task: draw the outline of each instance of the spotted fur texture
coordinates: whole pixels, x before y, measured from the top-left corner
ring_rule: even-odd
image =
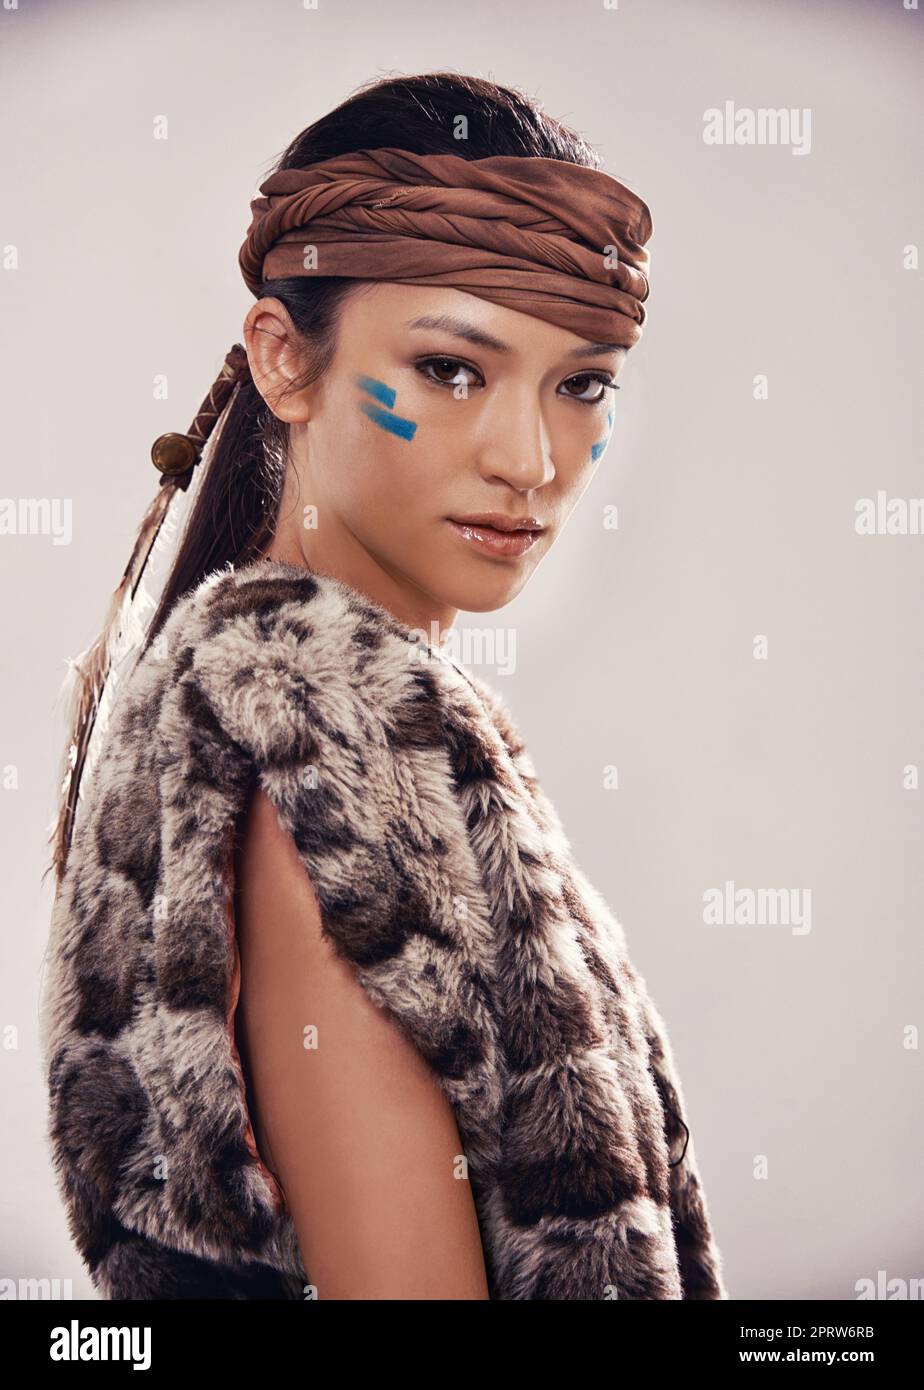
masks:
[[[262,561],[214,573],[174,608],[166,627],[123,686],[100,763],[86,792],[53,915],[43,1011],[43,1038],[49,1093],[49,1141],[72,1235],[97,1289],[108,1299],[300,1299],[310,1284],[281,1187],[257,1153],[233,1030],[240,964],[234,930],[234,844],[251,791],[258,782],[272,801],[314,883],[327,935],[366,990],[419,1047],[455,1110],[480,1226],[492,1299],[710,1299],[727,1298],[665,1026],[627,955],[623,930],[580,870],[506,707],[487,683],[422,647],[387,611],[329,575]]]

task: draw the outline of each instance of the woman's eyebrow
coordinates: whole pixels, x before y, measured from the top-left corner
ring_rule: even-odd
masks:
[[[443,331],[453,336],[460,337],[473,344],[502,352],[508,352],[512,350],[510,346],[467,321],[452,315],[426,315],[409,322],[406,326],[411,329]]]
[[[589,344],[572,350],[567,355],[571,357],[596,356],[600,356],[617,352],[624,352],[626,351],[623,345],[618,344],[596,343],[598,344]]]
[[[412,330],[433,330],[442,331],[465,340],[475,345],[501,352],[512,352],[511,346],[498,339],[464,319],[451,315],[425,315],[408,322],[406,326]],[[623,346],[618,344],[598,343],[579,347],[570,351],[566,356],[573,357],[600,356],[625,350]]]

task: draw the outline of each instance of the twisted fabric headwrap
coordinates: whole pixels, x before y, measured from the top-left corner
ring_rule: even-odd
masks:
[[[491,157],[470,161],[453,154],[421,155],[397,149],[371,149],[343,155],[305,169],[282,170],[268,177],[251,203],[252,221],[238,259],[247,286],[259,297],[263,280],[294,275],[341,276],[457,289],[558,324],[594,342],[608,342],[629,348],[638,340],[645,317],[651,219],[647,206],[635,193],[606,173],[560,160],[534,157]]]

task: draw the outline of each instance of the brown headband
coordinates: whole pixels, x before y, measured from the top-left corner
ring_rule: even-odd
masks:
[[[268,177],[251,203],[252,220],[238,259],[245,282],[258,298],[265,279],[308,274],[451,287],[558,324],[589,340],[631,347],[641,335],[648,287],[649,253],[643,248],[651,234],[651,216],[645,203],[621,182],[601,171],[559,160],[536,157],[491,157],[471,161],[454,154],[421,154],[388,148],[360,150],[300,169],[281,170]]]
[[[651,215],[645,202],[623,183],[601,171],[555,159],[499,156],[469,161],[455,154],[423,154],[381,147],[342,155],[304,168],[277,171],[260,184],[260,196],[251,200],[251,221],[238,261],[247,286],[257,298],[268,279],[311,274],[454,288],[562,326],[591,341],[629,348],[639,340],[646,315]],[[211,431],[239,379],[250,370],[243,345],[235,344],[187,433],[162,434],[152,447],[152,459],[167,481],[185,490]]]

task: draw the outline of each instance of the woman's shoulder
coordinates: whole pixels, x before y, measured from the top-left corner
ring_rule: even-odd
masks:
[[[421,666],[410,631],[381,607],[333,576],[275,561],[263,560],[214,572],[177,603],[145,660],[169,669],[170,703],[183,722],[206,723],[212,719],[257,761],[274,764],[285,758],[303,758],[311,753],[319,737],[334,745],[368,737],[373,727],[401,723],[405,709],[420,699]]]
[[[278,657],[302,661],[307,657],[328,667],[358,664],[349,661],[351,644],[361,654],[391,644],[403,649],[413,645],[410,630],[374,601],[331,574],[263,558],[238,568],[230,565],[210,573],[174,605],[158,639],[162,657],[165,649],[189,662],[193,651],[218,650],[242,662],[271,650]]]

